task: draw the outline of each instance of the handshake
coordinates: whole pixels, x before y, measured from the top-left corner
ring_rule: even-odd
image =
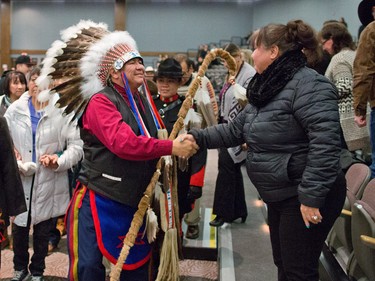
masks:
[[[172,154],[183,158],[189,158],[195,154],[199,149],[199,147],[196,142],[193,136],[189,134],[180,134],[173,142]]]

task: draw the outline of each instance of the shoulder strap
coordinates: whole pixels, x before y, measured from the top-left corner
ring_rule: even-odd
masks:
[[[164,115],[167,112],[171,110],[176,107],[182,103],[181,99],[177,99],[177,100],[168,105],[167,107],[159,109],[159,111],[158,111],[160,115]]]

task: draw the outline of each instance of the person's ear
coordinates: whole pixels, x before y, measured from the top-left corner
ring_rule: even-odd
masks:
[[[274,59],[278,58],[280,51],[278,46],[277,45],[273,45],[272,47],[271,45],[270,51],[271,49],[271,54],[270,56],[272,60],[276,60]]]
[[[115,70],[115,69],[111,67],[109,71],[110,77],[112,77],[114,79],[118,79],[122,76],[119,75],[121,75],[121,71]]]

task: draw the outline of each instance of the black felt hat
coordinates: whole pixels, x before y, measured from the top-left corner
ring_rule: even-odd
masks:
[[[183,75],[182,70],[182,69],[179,62],[172,58],[168,58],[160,62],[160,63],[157,70],[156,77],[156,78],[160,78],[163,77],[181,79]]]
[[[372,14],[372,7],[375,6],[375,0],[362,0],[359,5],[358,8],[358,16],[361,22],[364,26],[366,26],[373,21],[374,21],[374,18]]]

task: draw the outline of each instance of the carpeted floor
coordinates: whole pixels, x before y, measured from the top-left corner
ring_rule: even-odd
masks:
[[[217,262],[192,260],[184,260],[180,262],[180,271],[181,281],[213,281],[217,280],[217,274],[218,270],[217,266]],[[64,236],[60,243],[59,247],[46,258],[45,281],[66,281],[66,279],[68,268],[68,258],[66,250],[66,240]],[[9,281],[13,275],[13,251],[6,248],[6,249],[1,252],[1,258],[0,281]],[[29,253],[32,253],[31,249]]]

